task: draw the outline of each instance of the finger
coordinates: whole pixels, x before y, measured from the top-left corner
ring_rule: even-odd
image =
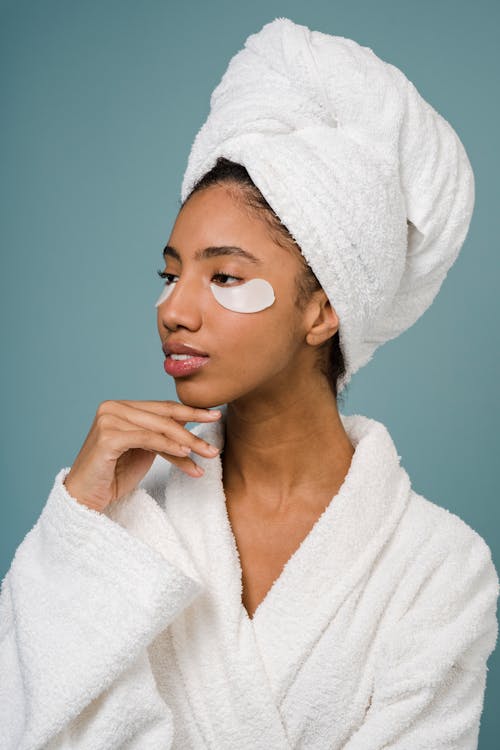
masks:
[[[120,400],[116,403],[122,403],[132,407],[166,416],[170,416],[177,421],[190,422],[204,422],[217,421],[221,411],[204,408],[193,407],[173,401],[161,401],[147,400],[143,401],[131,400]]]
[[[200,477],[205,471],[200,467],[191,459],[187,457],[176,457],[171,455],[165,447],[166,438],[151,431],[137,429],[127,431],[120,430],[110,433],[107,437],[107,447],[115,454],[112,458],[119,458],[123,453],[132,448],[139,448],[157,453],[176,465],[191,476]]]
[[[186,419],[181,419],[179,415],[170,414],[168,409],[164,406],[164,402],[144,401],[139,401],[121,400],[117,403],[126,405],[139,410],[167,417],[169,416],[182,426],[191,421],[202,421],[202,419],[196,420],[190,418]],[[203,421],[217,421],[216,417],[207,414]]]
[[[204,472],[204,469],[189,458],[181,458],[173,457],[158,450],[156,453],[171,463],[175,465],[190,476],[197,477],[202,476]]]
[[[181,446],[188,446],[189,449],[206,457],[212,457],[220,451],[217,448],[201,438],[195,435],[190,431],[170,417],[166,417],[131,406],[124,402],[119,402],[119,416],[141,427],[166,435],[175,443]]]
[[[115,414],[108,413],[101,417],[101,426],[108,430],[120,431],[128,433],[137,431],[138,425]],[[164,441],[162,450],[166,453],[180,457],[184,457],[190,453],[192,449],[184,443],[180,443],[179,441],[161,433],[161,437],[163,437]],[[132,448],[137,446],[128,446]]]

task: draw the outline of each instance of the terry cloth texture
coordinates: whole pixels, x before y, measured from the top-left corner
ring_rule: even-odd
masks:
[[[223,156],[244,165],[258,188],[298,245],[338,314],[340,343],[346,364],[346,375],[338,381],[339,394],[359,368],[369,361],[377,347],[405,331],[424,313],[436,296],[467,235],[475,199],[474,175],[466,152],[454,129],[421,95],[402,71],[351,39],[319,32],[280,16],[247,38],[242,49],[232,57],[220,82],[211,94],[209,115],[193,141],[182,182],[181,197],[184,202],[196,182]]]
[[[140,485],[100,514],[82,505],[69,495],[63,483],[70,468],[60,469],[38,521],[18,547],[0,594],[0,734],[2,750],[170,750],[401,750],[476,750],[487,675],[487,661],[495,646],[499,629],[495,613],[500,586],[489,547],[480,535],[456,515],[415,493],[386,426],[361,415],[340,416],[356,452],[342,486],[289,560],[250,620],[242,602],[242,569],[224,498],[221,458],[196,458],[206,473],[196,480],[158,456]],[[199,425],[192,431],[222,448],[225,416],[219,423]]]

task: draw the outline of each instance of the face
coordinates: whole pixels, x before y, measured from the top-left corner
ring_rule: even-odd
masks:
[[[296,279],[301,270],[300,260],[295,254],[274,243],[264,222],[248,211],[234,193],[238,188],[214,185],[191,196],[178,215],[166,247],[164,268],[169,294],[162,294],[157,309],[158,331],[163,345],[192,347],[206,356],[201,360],[166,360],[166,367],[171,369],[180,401],[190,406],[209,407],[250,398],[275,398],[283,388],[289,390],[304,367],[312,366],[312,347],[306,342],[307,316],[296,305]],[[255,312],[242,312],[227,308],[218,300],[243,298],[245,291],[218,294],[217,290],[233,289],[256,279],[264,280],[263,287],[274,291],[274,302]],[[259,288],[255,282],[245,289]]]

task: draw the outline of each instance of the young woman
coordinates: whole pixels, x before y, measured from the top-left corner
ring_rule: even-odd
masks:
[[[174,378],[179,401],[106,401],[100,404],[88,435],[72,466],[60,470],[39,520],[20,545],[2,587],[0,726],[5,748],[240,748],[373,750],[377,748],[476,748],[486,681],[487,660],[496,643],[498,579],[487,543],[460,518],[414,492],[387,429],[377,420],[338,412],[339,390],[367,354],[356,352],[361,338],[338,285],[339,315],[333,292],[325,292],[332,278],[307,242],[310,263],[282,218],[270,205],[244,165],[210,151],[213,164],[188,189],[163,254],[165,286],[155,307],[166,372]],[[290,32],[301,28],[279,18],[262,31]],[[279,196],[249,159],[262,183],[279,205]],[[376,341],[373,320],[365,325],[365,343]],[[359,285],[359,298],[369,306],[370,288]],[[201,423],[191,432],[184,426],[189,422]]]

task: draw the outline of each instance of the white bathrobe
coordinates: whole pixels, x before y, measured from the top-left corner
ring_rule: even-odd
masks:
[[[76,502],[61,484],[70,467],[60,470],[38,521],[19,546],[3,583],[0,601],[0,745],[2,750],[73,749],[85,750],[202,750],[382,750],[475,750],[486,684],[487,660],[496,645],[499,581],[489,548],[481,536],[456,515],[415,493],[388,431],[382,423],[360,415],[340,416],[356,450],[344,483],[278,577],[251,620],[243,606],[239,556],[226,509],[220,459],[194,458],[206,469],[203,478],[191,478],[158,456],[140,485],[100,514]],[[224,421],[198,425],[193,431],[220,446],[224,440]]]

